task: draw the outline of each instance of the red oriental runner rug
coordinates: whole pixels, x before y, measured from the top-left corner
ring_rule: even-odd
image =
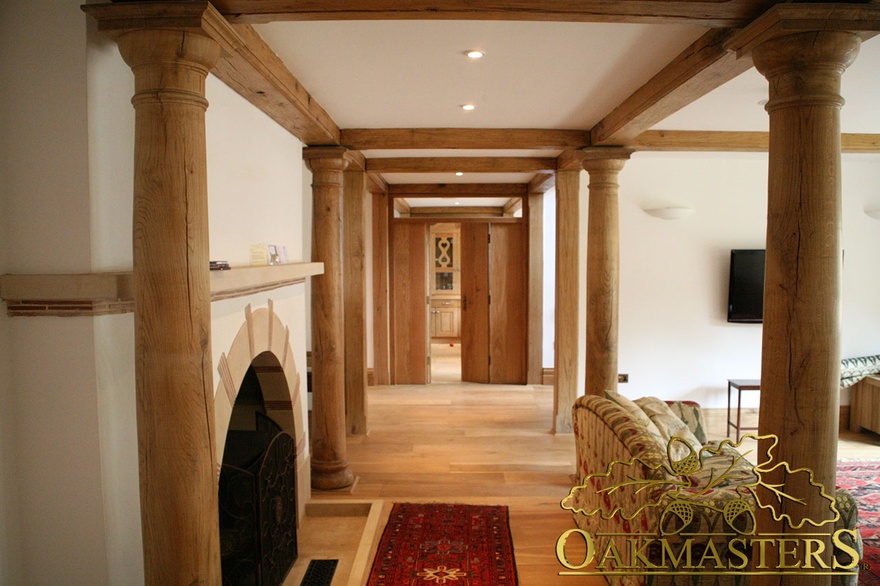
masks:
[[[396,503],[393,508],[379,545],[367,586],[516,586],[517,580],[507,506],[482,506],[455,504],[426,504]]]
[[[858,505],[859,529],[863,542],[864,552],[862,560],[863,565],[859,573],[859,585],[880,586],[880,461],[839,461],[837,467],[837,486],[848,490],[854,497]]]

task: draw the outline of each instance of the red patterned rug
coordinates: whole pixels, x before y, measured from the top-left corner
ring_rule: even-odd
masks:
[[[452,504],[398,504],[394,505],[379,545],[367,586],[515,586],[517,581],[507,506],[483,506]]]
[[[859,585],[880,585],[880,461],[840,461],[837,466],[837,485],[853,494],[858,504],[859,528],[864,547],[862,562],[867,564],[867,567],[863,566],[859,574]]]

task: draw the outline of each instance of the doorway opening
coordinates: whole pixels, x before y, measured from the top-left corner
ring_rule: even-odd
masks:
[[[463,260],[461,253],[460,238],[461,227],[459,223],[431,223],[429,232],[428,285],[430,300],[430,381],[435,384],[462,382],[461,312],[462,308],[461,285],[461,264]]]

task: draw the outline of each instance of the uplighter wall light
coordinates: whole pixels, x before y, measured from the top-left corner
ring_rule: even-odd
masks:
[[[680,207],[663,207],[661,208],[655,208],[643,209],[647,214],[657,218],[668,220],[680,219],[690,215],[694,212],[694,208]]]

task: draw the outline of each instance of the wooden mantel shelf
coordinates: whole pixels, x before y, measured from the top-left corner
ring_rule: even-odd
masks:
[[[119,314],[133,311],[133,281],[131,272],[108,272],[102,273],[68,274],[14,274],[0,275],[0,297],[6,302],[8,316],[81,316]],[[235,298],[305,282],[308,277],[323,274],[323,263],[304,262],[270,266],[244,267],[221,271],[211,271],[211,301]]]

